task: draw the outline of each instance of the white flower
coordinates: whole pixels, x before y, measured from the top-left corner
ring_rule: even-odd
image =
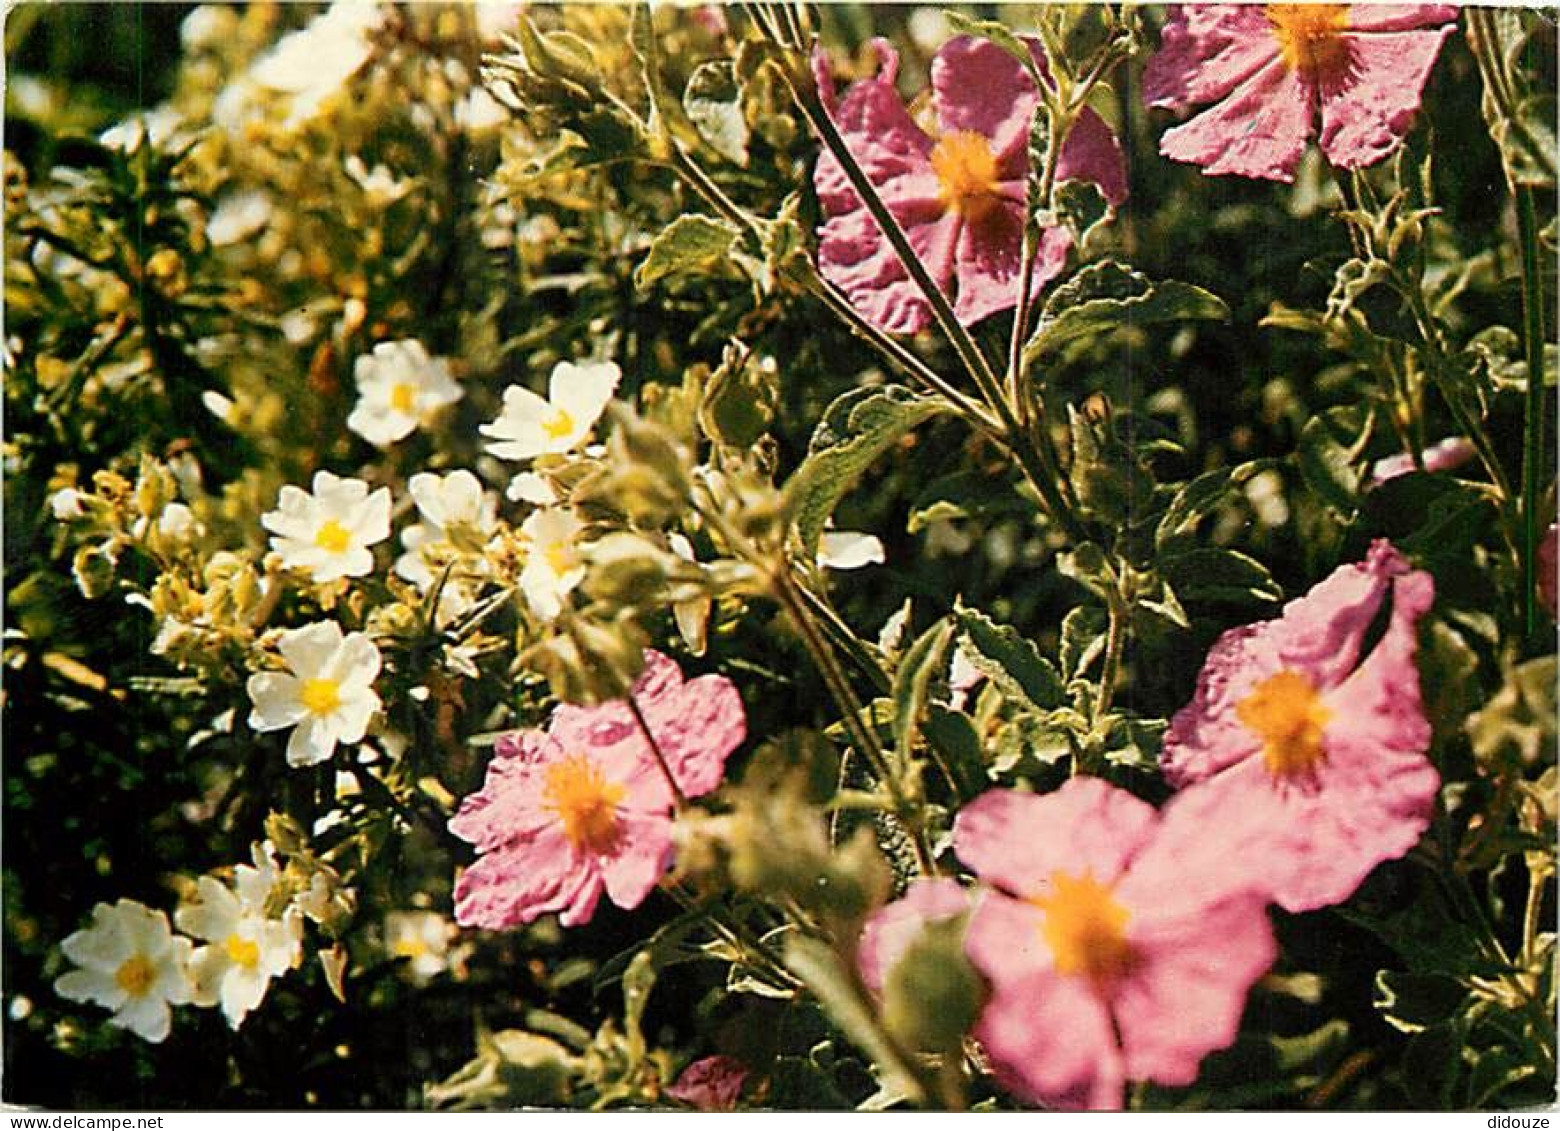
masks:
[[[246,689],[254,705],[248,721],[253,730],[267,732],[296,727],[287,744],[286,759],[291,766],[306,766],[329,760],[337,744],[361,742],[369,722],[382,703],[372,687],[381,667],[381,653],[364,633],[343,634],[335,621],[323,621],[282,633],[277,646],[290,671],[257,673],[249,678]]]
[[[454,119],[457,125],[476,135],[503,125],[509,120],[509,112],[484,87],[476,86],[454,108]]]
[[[296,965],[300,957],[301,921],[296,911],[288,910],[279,920],[265,917],[265,904],[275,880],[275,867],[265,847],[255,847],[256,868],[240,864],[235,870],[236,892],[209,875],[199,877],[196,901],[178,908],[174,919],[180,930],[210,944],[196,949],[189,964],[194,980],[194,1004],[205,1007],[220,1005],[231,1028],[236,1029],[264,997],[269,981]]]
[[[233,8],[226,4],[202,4],[189,13],[182,22],[180,28],[181,42],[186,50],[194,51],[221,46],[223,42],[232,38],[238,29],[238,18]]]
[[[358,154],[351,154],[346,159],[344,165],[346,173],[363,191],[369,204],[374,207],[385,207],[398,201],[408,193],[412,186],[411,180],[399,180],[385,164],[376,164],[370,171]]]
[[[279,493],[278,509],[262,515],[261,524],[275,535],[271,547],[281,555],[283,567],[307,570],[314,581],[324,583],[344,577],[362,577],[373,570],[373,557],[368,547],[388,537],[391,497],[387,487],[369,494],[367,484],[358,479],[342,479],[323,469],[314,476],[312,495],[293,485],[284,486]]]
[[[388,913],[385,920],[385,948],[392,958],[406,958],[410,960],[403,968],[410,980],[420,985],[447,969],[451,925],[447,919],[434,912],[398,912]]]
[[[129,899],[121,899],[114,905],[101,903],[94,907],[92,925],[67,937],[60,946],[64,955],[79,967],[55,979],[54,990],[71,1001],[90,1001],[114,1012],[110,1024],[128,1029],[149,1042],[158,1043],[165,1039],[171,1027],[170,1005],[190,1002],[192,990],[188,968],[193,945],[186,939],[173,938],[166,915]]]
[[[200,533],[200,527],[189,507],[182,503],[174,502],[166,505],[159,518],[157,530],[164,538],[175,541],[181,541]]]
[[[206,235],[213,246],[221,247],[236,244],[263,229],[270,219],[273,209],[269,194],[257,189],[247,189],[226,196],[220,201],[207,222]]]
[[[480,481],[468,471],[458,470],[443,476],[424,472],[412,476],[409,490],[418,507],[421,522],[403,531],[401,539],[406,551],[395,563],[395,573],[427,592],[436,578],[426,553],[431,547],[447,543],[453,538],[485,542],[496,530],[496,499],[483,491]]]
[[[377,4],[338,0],[305,28],[286,35],[251,67],[250,75],[261,87],[292,95],[291,109],[285,125],[292,129],[315,116],[326,102],[366,63],[372,52],[371,35],[383,24],[384,14]]]
[[[533,613],[544,620],[554,620],[562,610],[563,599],[583,580],[586,570],[577,541],[584,525],[573,512],[558,507],[535,511],[522,525],[519,532],[527,547],[526,561],[519,579],[519,584]]]
[[[170,146],[184,122],[182,116],[171,106],[162,104],[149,111],[128,118],[102,131],[98,139],[105,147],[131,153],[144,144],[160,147]]]
[[[578,365],[562,361],[554,367],[549,383],[549,397],[545,400],[529,389],[512,385],[505,390],[503,411],[497,421],[480,426],[481,433],[499,442],[488,444],[488,450],[498,458],[516,461],[528,460],[544,454],[562,454],[573,450],[584,441],[611,398],[622,376],[615,363]]]
[[[841,531],[824,531],[821,537],[816,560],[820,566],[838,570],[856,569],[871,564],[880,564],[885,560],[883,544],[876,536],[857,532]]]
[[[53,517],[57,520],[63,521],[75,518],[84,517],[85,512],[81,504],[81,494],[74,488],[68,487],[61,489],[53,494],[50,499],[50,506]]]
[[[680,636],[694,655],[701,656],[706,652],[708,622],[712,607],[712,599],[708,593],[701,593],[686,600],[674,602],[672,606],[673,615]],[[680,559],[697,565],[697,559],[691,543],[682,533],[673,532],[668,535],[668,543],[673,553]]]
[[[506,497],[512,501],[523,501],[542,507],[555,505],[559,500],[557,493],[546,478],[532,470],[515,475],[506,491]]]
[[[380,448],[400,440],[421,426],[428,425],[438,411],[461,399],[463,391],[451,375],[446,359],[429,357],[421,343],[411,339],[377,344],[371,354],[358,357],[353,370],[360,398],[347,420],[347,427]]]

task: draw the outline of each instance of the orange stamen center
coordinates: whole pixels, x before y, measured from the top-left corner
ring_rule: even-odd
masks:
[[[115,981],[129,996],[138,998],[146,993],[156,978],[155,968],[144,956],[137,954],[128,959],[119,966],[115,973]]]
[[[942,136],[930,153],[930,163],[939,180],[941,188],[940,196],[944,205],[972,219],[979,219],[997,203],[997,168],[995,156],[986,137],[974,131],[957,131]]]
[[[1336,78],[1348,68],[1349,48],[1341,33],[1347,28],[1349,4],[1267,4],[1266,14],[1286,67],[1309,79]]]
[[[1271,775],[1276,778],[1290,778],[1309,774],[1328,757],[1322,733],[1333,713],[1322,703],[1315,687],[1304,673],[1285,669],[1263,681],[1236,706],[1237,719],[1264,741],[1264,760]]]
[[[599,854],[610,851],[615,845],[619,831],[617,805],[627,792],[623,785],[608,781],[586,755],[571,755],[548,767],[543,792],[546,807],[557,814],[566,835],[573,845]]]
[[[1124,933],[1130,914],[1114,897],[1110,888],[1088,875],[1075,876],[1059,871],[1050,876],[1050,892],[1031,901],[1045,913],[1040,932],[1052,953],[1057,972],[1064,975],[1084,975],[1097,985],[1106,985],[1127,972],[1133,961],[1133,950]]]
[[[389,400],[391,406],[395,411],[407,415],[412,414],[415,404],[416,389],[413,385],[406,383],[397,383],[392,387]]]

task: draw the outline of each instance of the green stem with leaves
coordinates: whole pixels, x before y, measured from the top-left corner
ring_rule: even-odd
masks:
[[[1527,369],[1522,476],[1522,513],[1523,605],[1525,630],[1529,637],[1536,635],[1539,625],[1537,598],[1538,565],[1537,558],[1542,526],[1539,504],[1545,458],[1544,421],[1545,376],[1544,371],[1544,301],[1539,253],[1538,225],[1533,188],[1521,185],[1516,191],[1522,262],[1522,291],[1525,320],[1525,346]]]

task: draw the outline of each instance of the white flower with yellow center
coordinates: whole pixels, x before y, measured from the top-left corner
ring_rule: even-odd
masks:
[[[547,621],[555,619],[562,610],[564,598],[583,580],[586,570],[578,538],[585,526],[572,511],[561,508],[548,508],[533,512],[522,525],[519,533],[526,547],[526,560],[519,579],[519,584],[531,610],[538,617]]]
[[[493,455],[504,460],[525,461],[546,454],[563,454],[574,450],[584,442],[614,393],[621,378],[621,372],[613,362],[580,365],[562,361],[555,366],[550,378],[547,400],[528,389],[513,385],[505,389],[503,411],[496,421],[479,427],[481,432],[496,442],[486,445]]]
[[[385,948],[392,959],[409,959],[403,968],[409,980],[420,985],[446,970],[449,964],[449,944],[453,926],[444,916],[432,911],[404,912],[398,911],[387,914],[385,921]]]
[[[418,508],[420,522],[402,531],[401,540],[406,551],[395,563],[395,572],[425,592],[433,585],[436,574],[428,553],[436,547],[455,545],[476,551],[491,538],[497,528],[496,497],[484,491],[479,480],[470,471],[458,470],[442,476],[425,472],[412,476],[408,488]]]
[[[209,875],[199,877],[196,900],[177,909],[174,920],[181,931],[209,943],[195,950],[189,966],[194,979],[193,1004],[204,1007],[220,1005],[230,1027],[236,1029],[264,997],[269,981],[296,965],[300,957],[301,919],[291,908],[280,919],[267,918],[264,907],[275,881],[275,867],[264,847],[255,850],[256,868],[240,864],[235,870],[236,892]]]
[[[79,967],[55,979],[54,989],[71,1001],[90,1001],[114,1012],[110,1024],[128,1029],[147,1041],[158,1043],[165,1039],[171,1027],[170,1005],[189,1003],[193,990],[188,969],[193,949],[189,940],[172,937],[166,915],[134,901],[123,898],[113,905],[101,903],[94,907],[92,925],[67,937],[60,946],[64,955]]]
[[[358,357],[353,368],[359,398],[347,421],[347,427],[380,448],[404,439],[418,428],[428,426],[441,410],[461,399],[464,392],[452,376],[445,358],[431,358],[420,342],[411,339],[377,344],[371,353]]]
[[[381,702],[372,685],[381,668],[381,654],[369,637],[357,631],[344,636],[337,622],[325,621],[282,633],[277,646],[290,671],[257,673],[249,678],[246,689],[254,705],[248,723],[255,731],[268,732],[294,727],[285,752],[289,766],[308,766],[330,759],[337,744],[360,742]]]
[[[277,509],[263,514],[261,524],[272,533],[271,548],[281,555],[283,567],[308,571],[315,582],[324,583],[347,577],[361,577],[373,571],[373,556],[369,547],[389,537],[391,500],[389,488],[381,488],[369,494],[367,483],[356,479],[340,478],[323,469],[314,476],[312,494],[290,484],[280,490]]]

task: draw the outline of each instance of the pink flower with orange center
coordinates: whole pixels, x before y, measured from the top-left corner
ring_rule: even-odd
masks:
[[[1377,540],[1362,563],[1342,566],[1303,597],[1289,603],[1280,619],[1229,630],[1217,641],[1206,659],[1192,702],[1175,715],[1164,741],[1161,762],[1167,780],[1185,791],[1176,802],[1219,830],[1234,855],[1249,862],[1277,903],[1294,912],[1335,904],[1351,895],[1377,864],[1406,854],[1428,825],[1440,780],[1425,754],[1431,738],[1415,667],[1416,625],[1434,599],[1432,577],[1415,569],[1385,540]],[[1379,640],[1362,660],[1366,640],[1381,622]],[[1390,595],[1390,613],[1380,615]]]
[[[603,891],[617,906],[630,910],[643,901],[667,869],[672,857],[673,791],[625,701],[591,707],[559,706],[547,731],[525,730],[500,738],[482,789],[464,800],[449,827],[458,836],[476,846],[480,858],[461,874],[455,888],[455,914],[460,925],[507,929],[556,911],[565,927],[588,922]],[[708,674],[685,683],[675,661],[649,650],[644,670],[630,692],[680,790],[688,798],[708,793],[722,782],[725,760],[745,737],[745,716],[736,688],[724,677]]]
[[[836,106],[833,76],[821,51],[813,61],[821,94],[852,154],[899,223],[935,282],[951,298],[957,318],[967,326],[1016,304],[1021,256],[1030,123],[1041,101],[1032,79],[1020,62],[987,40],[960,36],[943,45],[931,64],[931,103],[935,137],[915,122],[895,87],[899,56],[885,40],[872,41],[881,66],[877,76],[854,84]],[[841,288],[867,320],[886,331],[910,333],[929,325],[931,309],[848,180],[839,161],[826,151],[819,159],[813,182],[828,219],[819,231],[819,267],[824,276]],[[1076,122],[1059,157],[1058,180],[1092,180],[1111,204],[1120,204],[1127,195],[1125,163],[1115,136],[1098,115],[1086,108]],[[1045,230],[1035,264],[1035,288],[1062,271],[1070,241],[1066,230]],[[1039,44],[1029,44],[1043,75],[1046,65]]]
[[[1193,1083],[1203,1056],[1234,1041],[1248,990],[1277,955],[1261,892],[1208,827],[1188,823],[1173,804],[1163,812],[1098,778],[1076,777],[1048,796],[991,790],[962,809],[954,826],[954,850],[991,890],[980,897],[966,933],[965,952],[991,985],[991,996],[975,1028],[1004,1085],[1022,1098],[1058,1108],[1113,1109],[1121,1107],[1125,1080],[1149,1080],[1174,1086]]]
[[[1171,159],[1201,165],[1206,173],[1290,181],[1319,119],[1321,151],[1334,166],[1351,169],[1375,164],[1395,149],[1408,131],[1442,43],[1453,32],[1457,11],[1452,5],[1359,4],[1217,4],[1173,6],[1156,54],[1143,74],[1146,104],[1180,112],[1208,102],[1217,105],[1161,137],[1160,152]]]

